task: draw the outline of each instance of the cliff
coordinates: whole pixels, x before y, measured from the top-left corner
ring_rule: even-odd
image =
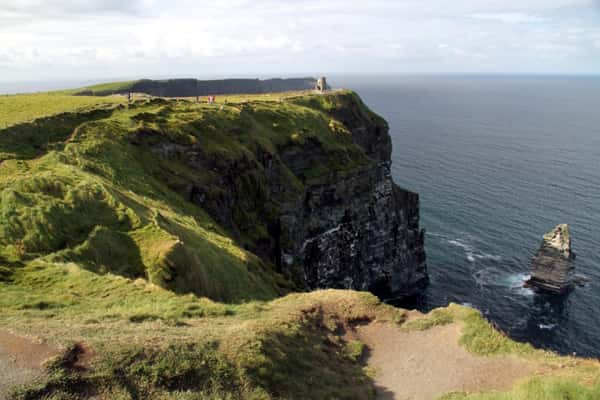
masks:
[[[147,79],[129,82],[95,85],[74,91],[74,95],[85,96],[105,96],[115,94],[142,93],[158,97],[189,97],[214,95],[237,94],[241,93],[250,94],[273,93],[291,91],[309,90],[315,88],[316,78],[305,78],[271,79],[262,80],[258,79],[232,79],[210,80],[186,79],[153,80]]]
[[[390,174],[391,143],[387,124],[366,107],[354,93],[345,92],[323,96],[308,96],[292,99],[284,106],[268,106],[264,104],[245,104],[229,129],[229,139],[244,152],[226,157],[201,143],[187,146],[168,141],[149,145],[162,161],[182,163],[192,171],[218,171],[207,186],[192,178],[170,186],[203,208],[251,251],[270,261],[289,278],[305,289],[342,288],[368,290],[385,297],[413,295],[427,283],[422,231],[419,227],[418,195],[395,186]],[[248,129],[256,131],[248,138]]]
[[[345,288],[370,291],[383,297],[410,296],[421,290],[428,280],[425,262],[424,233],[419,227],[419,199],[417,194],[400,188],[393,181],[390,174],[391,141],[387,123],[367,109],[355,94],[339,95],[325,110],[348,130],[354,143],[360,147],[368,160],[365,164],[348,172],[340,174],[330,170],[317,180],[305,182],[301,195],[292,201],[283,204],[280,220],[284,237],[282,251],[284,268],[301,271],[304,284],[311,288]],[[281,160],[297,176],[301,176],[309,167],[311,160],[292,149],[281,153]]]
[[[2,197],[5,213],[0,225],[1,257],[12,262],[25,262],[40,257],[57,262],[75,262],[99,273],[114,273],[133,278],[142,278],[180,293],[190,292],[218,300],[234,301],[253,298],[271,298],[290,290],[292,281],[297,288],[310,289],[333,287],[369,290],[384,297],[412,295],[427,282],[422,232],[419,227],[418,196],[395,185],[390,176],[391,143],[386,122],[369,110],[355,93],[344,91],[323,95],[300,95],[274,101],[256,100],[213,105],[159,99],[137,102],[129,107],[101,105],[97,110],[61,114],[14,126],[3,131],[0,140],[0,157],[3,161]]]

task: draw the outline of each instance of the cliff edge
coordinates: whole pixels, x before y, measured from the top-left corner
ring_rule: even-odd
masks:
[[[354,92],[323,99],[321,109],[347,129],[354,143],[359,146],[368,161],[354,169],[343,173],[329,171],[318,179],[304,182],[301,196],[283,205],[281,220],[284,237],[282,253],[284,268],[301,270],[304,284],[311,288],[343,288],[370,291],[382,297],[397,297],[414,295],[428,283],[425,260],[424,233],[419,226],[419,198],[417,194],[401,188],[394,183],[390,173],[392,145],[388,125],[384,120],[370,111]],[[292,150],[281,153],[281,161],[290,168],[295,175],[301,176],[311,160]]]

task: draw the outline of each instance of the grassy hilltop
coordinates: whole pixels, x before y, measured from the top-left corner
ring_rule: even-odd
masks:
[[[20,95],[0,95],[0,130],[5,129],[19,123],[31,122],[36,119],[59,113],[71,112],[76,110],[80,111],[88,107],[92,108],[103,105],[120,104],[126,102],[125,98],[121,96],[98,97],[86,96],[73,96],[67,93],[61,92],[51,92],[49,93],[43,93]]]
[[[540,366],[542,373],[518,383],[510,392],[481,394],[458,392],[446,394],[445,399],[600,399],[600,370],[596,362],[555,356],[511,341],[491,328],[476,311],[454,305],[419,317],[383,304],[370,294],[347,291],[294,292],[297,287],[271,263],[253,253],[267,235],[265,222],[249,211],[260,206],[268,214],[264,199],[265,184],[258,156],[310,144],[329,156],[315,159],[301,179],[288,171],[281,198],[301,190],[304,183],[328,174],[350,172],[371,162],[343,125],[333,116],[336,109],[351,107],[366,118],[377,118],[353,92],[341,91],[323,95],[304,93],[219,97],[216,105],[198,104],[191,100],[138,99],[128,107],[123,96],[96,97],[72,96],[68,92],[0,97],[0,330],[42,339],[57,347],[57,356],[46,365],[46,375],[11,392],[14,398],[188,399],[374,399],[378,371],[368,366],[367,348],[351,334],[356,327],[372,323],[392,324],[400,332],[422,331],[449,324],[462,326],[461,344],[471,353],[495,357],[509,354]],[[211,217],[220,205],[223,171],[233,164],[246,171],[229,183],[249,193],[231,218],[243,229],[222,226]],[[214,169],[194,170],[172,158],[160,157],[160,152],[179,146],[195,146]],[[206,209],[190,202],[185,193],[187,181],[206,188]]]
[[[0,221],[0,258],[8,265],[20,265],[32,262],[61,263],[73,262],[97,273],[111,273],[130,278],[141,278],[179,293],[192,292],[215,300],[234,301],[253,299],[271,299],[290,290],[290,284],[266,263],[247,250],[268,239],[267,226],[254,212],[260,207],[268,215],[270,205],[265,199],[267,188],[259,154],[275,155],[278,150],[310,143],[331,156],[317,159],[304,174],[302,180],[311,180],[334,171],[342,173],[370,162],[343,126],[328,115],[326,107],[340,107],[357,101],[354,94],[345,92],[329,96],[290,97],[288,101],[269,101],[268,96],[256,97],[249,103],[232,96],[226,105],[198,104],[190,101],[142,100],[126,108],[119,101],[53,115],[9,127],[0,133],[0,184],[3,217]],[[206,207],[218,215],[220,203],[227,198],[221,183],[225,178],[248,197],[240,199],[231,219],[245,230],[236,234],[236,240],[202,208],[190,202],[187,186],[191,183],[205,190]],[[210,168],[194,169],[176,158],[161,157],[159,153],[177,146],[194,148]],[[285,168],[282,173],[287,177],[282,198],[301,190],[302,181]],[[29,96],[31,104],[40,99],[39,109],[45,109],[44,96]],[[222,175],[234,167],[239,169],[233,177]],[[3,267],[4,275],[11,275],[14,269]]]

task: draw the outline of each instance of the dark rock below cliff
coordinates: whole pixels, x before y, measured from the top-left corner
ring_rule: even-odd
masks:
[[[547,292],[560,294],[567,292],[573,288],[574,284],[574,279],[573,268],[570,261],[575,257],[571,250],[571,240],[568,224],[561,224],[545,235],[538,251],[532,262],[531,278],[528,282],[528,286]]]

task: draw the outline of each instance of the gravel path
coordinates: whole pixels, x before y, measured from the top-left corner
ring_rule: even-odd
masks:
[[[8,332],[0,330],[0,399],[5,400],[11,387],[15,385],[27,383],[44,374],[43,364],[45,360],[60,353],[58,348],[26,338],[14,335]]]
[[[461,326],[456,324],[434,327],[428,330],[415,332],[403,332],[393,325],[374,323],[357,328],[356,334],[368,346],[367,364],[376,370],[375,382],[377,387],[378,399],[387,400],[433,400],[450,391],[463,391],[474,392],[488,390],[505,390],[510,388],[516,380],[530,376],[538,372],[533,364],[515,357],[485,357],[471,354],[458,344],[461,333]]]

